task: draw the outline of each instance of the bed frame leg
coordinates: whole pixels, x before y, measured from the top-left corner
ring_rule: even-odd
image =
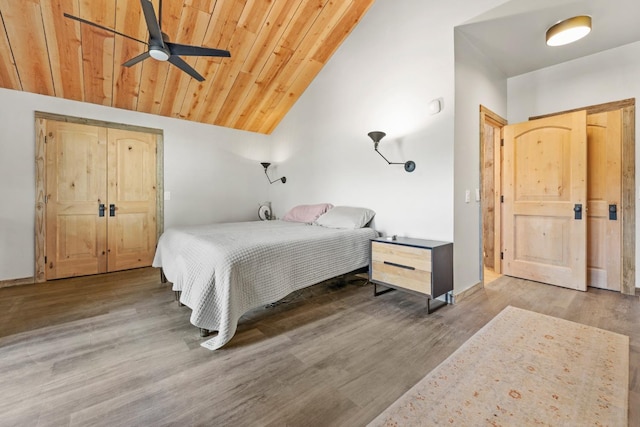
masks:
[[[208,330],[204,328],[199,328],[200,333],[200,337],[204,337],[202,338],[209,336],[210,333],[209,330]]]
[[[161,283],[167,283],[167,279],[162,269],[160,271],[160,277]]]
[[[179,307],[181,307],[185,305],[181,303],[180,300],[181,291],[174,291],[174,293],[175,299],[178,304]]]

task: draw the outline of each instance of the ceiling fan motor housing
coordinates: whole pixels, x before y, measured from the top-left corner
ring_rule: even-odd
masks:
[[[149,55],[154,59],[160,61],[166,61],[170,58],[170,53],[167,49],[160,46],[151,45],[149,48]]]

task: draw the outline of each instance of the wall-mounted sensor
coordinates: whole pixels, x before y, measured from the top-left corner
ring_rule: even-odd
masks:
[[[442,110],[443,102],[442,98],[437,98],[439,99],[432,100],[428,105],[428,112],[431,116],[432,115],[438,114]]]

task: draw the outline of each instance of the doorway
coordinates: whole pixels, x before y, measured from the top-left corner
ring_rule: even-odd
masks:
[[[592,123],[597,114],[618,111],[621,117],[620,137],[621,141],[620,181],[621,191],[620,206],[615,206],[620,222],[621,237],[619,244],[619,253],[620,293],[635,295],[635,98],[620,101],[596,105],[574,110],[550,114],[544,116],[530,117],[530,121],[585,110]],[[481,214],[482,231],[481,236],[483,256],[483,266],[488,274],[500,273],[502,262],[495,248],[502,248],[504,243],[502,239],[503,228],[502,214],[499,199],[502,195],[502,157],[501,150],[495,150],[495,133],[498,126],[502,129],[507,122],[481,105],[480,112],[481,184],[483,191]],[[593,265],[589,269],[589,281],[604,277],[599,268],[592,268],[598,261],[606,258],[595,252],[589,248],[589,262]],[[592,212],[600,210],[592,200],[588,202]],[[598,229],[595,216],[589,220]],[[609,286],[595,285],[609,290]],[[495,262],[491,267],[489,258]],[[595,240],[590,240],[591,246]],[[492,185],[496,187],[493,191]]]
[[[155,243],[163,230],[163,144],[161,130],[36,112],[36,254],[35,261],[36,283],[58,278],[101,273],[150,265],[155,249]]]
[[[480,105],[480,132],[481,198],[481,239],[483,243],[482,250],[482,279],[484,284],[497,279],[501,274],[501,211],[500,207],[501,189],[501,142],[502,128],[507,124],[506,120],[487,108]]]

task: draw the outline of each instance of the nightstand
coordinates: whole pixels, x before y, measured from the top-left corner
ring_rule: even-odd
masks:
[[[427,297],[427,309],[429,313],[449,303],[449,294],[453,289],[453,243],[440,241],[398,237],[394,241],[386,238],[379,238],[371,240],[371,254],[369,268],[369,277],[374,286],[374,295],[377,296],[395,289],[418,294]],[[430,301],[445,294],[446,302],[432,309]],[[377,285],[381,285],[388,288],[378,292]]]

